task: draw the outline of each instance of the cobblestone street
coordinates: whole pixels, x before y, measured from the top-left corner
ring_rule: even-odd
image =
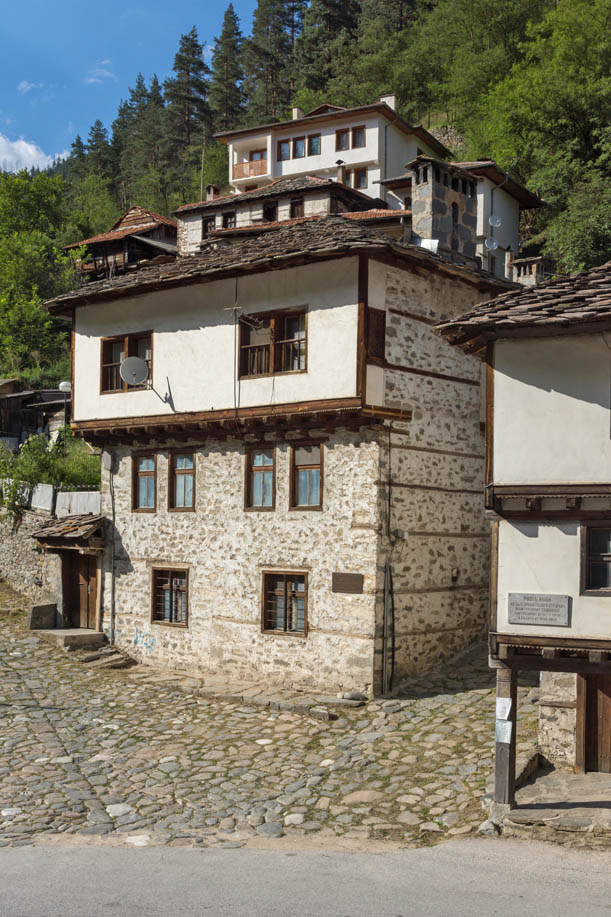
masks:
[[[472,833],[484,818],[480,799],[493,764],[494,676],[488,669],[485,651],[405,685],[401,698],[371,702],[359,709],[342,710],[338,719],[328,722],[301,715],[210,698],[172,686],[144,684],[129,675],[136,670],[98,671],[85,667],[65,652],[41,642],[25,625],[18,597],[0,584],[0,846],[28,844],[55,835],[75,835],[85,839],[106,838],[137,846],[151,844],[237,846],[257,837],[317,835],[325,838],[388,839],[414,845],[435,843],[447,837]],[[518,753],[534,740],[536,724],[536,688],[520,687]]]

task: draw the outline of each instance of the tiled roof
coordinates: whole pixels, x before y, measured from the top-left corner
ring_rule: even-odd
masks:
[[[611,261],[583,273],[560,278],[550,282],[504,294],[491,301],[481,303],[469,312],[452,321],[437,325],[438,332],[454,343],[470,350],[476,349],[489,340],[531,333],[552,335],[562,333],[568,329],[574,333],[598,330],[598,326],[611,324]]]
[[[362,211],[348,212],[340,215],[349,219],[355,220],[386,219],[399,218],[406,215],[411,215],[411,211],[402,209],[372,209]]]
[[[131,226],[110,231],[93,236],[75,243],[72,243],[64,247],[69,248],[77,247],[83,245],[122,239],[128,236],[148,231],[156,228],[158,224],[150,221],[149,223],[136,226]]]
[[[318,191],[326,187],[338,195],[355,201],[355,203],[371,204],[373,199],[359,191],[341,183],[332,178],[307,175],[291,177],[279,178],[260,188],[215,198],[209,201],[203,201],[183,205],[173,212],[178,214],[194,210],[211,209],[229,204],[239,204],[246,201],[309,191]]]
[[[316,220],[325,219],[329,214],[319,213],[305,217],[298,217],[286,220],[269,222],[260,222],[234,227],[211,230],[208,238],[229,237],[243,233],[253,234],[272,231],[280,227],[285,227]],[[372,209],[368,210],[341,213],[336,215],[347,219],[363,221],[383,219],[397,219],[407,214],[411,216],[411,210]]]
[[[522,209],[535,209],[544,206],[544,201],[527,188],[513,176],[506,172],[493,160],[482,160],[478,161],[465,161],[452,164],[475,174],[485,176],[499,185],[503,185],[505,191],[520,202]]]
[[[117,240],[138,233],[146,232],[156,228],[160,224],[166,225],[176,229],[177,221],[157,213],[138,206],[133,206],[116,221],[109,231],[88,238],[65,246],[66,249],[88,244]]]
[[[239,235],[234,238],[211,237],[198,253],[180,257],[170,263],[159,264],[151,263],[136,272],[94,282],[48,301],[46,305],[54,313],[63,314],[75,305],[83,305],[199,282],[229,274],[254,272],[360,253],[387,253],[402,256],[407,260],[426,264],[435,269],[458,276],[485,289],[507,289],[508,284],[489,275],[475,272],[465,267],[446,262],[440,257],[420,247],[400,242],[363,222],[334,215],[301,222],[288,226],[280,224],[270,231],[246,237]]]
[[[40,540],[57,539],[86,540],[98,530],[104,523],[104,515],[80,514],[51,520],[32,533],[32,537]]]

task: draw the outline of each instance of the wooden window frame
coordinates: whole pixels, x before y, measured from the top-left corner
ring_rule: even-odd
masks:
[[[156,513],[157,509],[157,453],[149,451],[132,452],[132,512],[137,513]],[[138,482],[139,476],[137,465],[138,459],[153,457],[153,470],[152,474],[154,483],[153,490],[154,501],[153,502],[153,507],[137,507]],[[146,476],[150,476],[147,471]]]
[[[101,338],[100,347],[100,395],[111,394],[120,394],[132,391],[142,391],[152,388],[153,366],[153,343],[154,335],[153,330],[138,332],[133,332],[128,334],[105,337]],[[106,367],[117,365],[113,363],[104,363],[104,345],[123,342],[125,357],[137,355],[134,351],[134,342],[146,337],[150,339],[151,356],[149,362],[149,374],[144,383],[136,386],[128,386],[123,380],[121,388],[115,389],[104,389],[104,371]]]
[[[189,568],[173,565],[162,566],[158,564],[151,567],[151,604],[150,621],[151,625],[175,628],[186,630],[189,626],[190,615],[189,590]],[[164,573],[185,575],[185,593],[186,597],[185,622],[167,621],[155,618],[155,574]]]
[[[276,505],[276,471],[277,467],[276,456],[276,446],[263,443],[253,445],[249,445],[246,450],[244,460],[244,511],[249,512],[271,512],[275,511]],[[252,460],[252,456],[255,452],[262,451],[270,451],[270,448],[273,454],[273,463],[271,467],[272,475],[272,502],[271,506],[256,506],[251,504],[252,497],[251,480],[251,473],[253,469]],[[265,468],[269,471],[271,466],[261,466],[262,469]]]
[[[308,371],[308,307],[303,308],[260,313],[245,317],[247,319],[270,319],[270,356],[269,361],[270,369],[267,373],[251,374],[242,372],[242,349],[248,345],[243,344],[245,322],[239,322],[238,329],[238,359],[237,370],[239,379],[256,379],[282,375],[305,373]],[[276,324],[279,319],[283,320],[301,314],[305,315],[305,342],[304,367],[296,370],[276,370],[277,355]]]
[[[302,197],[300,198],[291,198],[289,205],[289,213],[290,219],[302,219],[305,215],[305,202]],[[295,210],[300,210],[300,213],[295,213]]]
[[[356,190],[363,190],[368,187],[368,171],[366,167],[364,168],[357,168],[352,171],[352,187]],[[357,175],[362,174],[365,176],[365,182],[364,186],[359,186],[357,183]]]
[[[324,443],[320,442],[315,442],[305,441],[303,442],[293,443],[289,448],[289,511],[322,511],[324,500]],[[296,476],[295,449],[306,447],[319,447],[319,465],[303,466],[304,467],[312,468],[319,467],[320,471],[320,501],[318,505],[300,505],[296,503]]]
[[[263,222],[268,223],[278,222],[278,201],[272,201],[267,203],[264,202],[262,206],[262,216]],[[269,213],[270,208],[274,210],[274,215],[273,219],[269,219],[266,215],[266,208]]]
[[[267,148],[262,148],[258,149],[249,151],[249,162],[260,161],[267,161]],[[257,161],[253,157],[257,154],[261,154],[259,159]]]
[[[370,364],[384,367],[386,364],[386,311],[381,309],[376,309],[371,307],[367,307],[365,315],[366,319],[366,356],[367,364]],[[381,349],[382,353],[376,351],[376,340],[374,334],[376,329],[380,336],[382,345]]]
[[[308,135],[307,140],[307,156],[317,156],[321,155],[322,149],[322,137],[320,133],[315,133],[317,134]],[[312,142],[315,138],[319,140],[319,153],[312,153]]]
[[[366,125],[358,125],[351,128],[351,135],[350,140],[352,149],[361,149],[366,147]],[[358,130],[363,130],[363,144],[355,144],[355,135]]]
[[[195,512],[196,504],[196,474],[197,456],[195,450],[183,449],[173,450],[168,454],[168,482],[167,507],[169,512]],[[191,472],[193,479],[193,505],[186,507],[173,506],[175,489],[174,486],[176,474],[182,474],[186,475],[190,471],[177,471],[176,466],[176,459],[181,456],[190,456],[193,458],[193,468]]]
[[[269,569],[262,570],[261,593],[261,634],[272,635],[296,639],[306,639],[308,635],[308,607],[309,575],[307,571],[279,569],[281,570]],[[267,576],[285,576],[285,597],[286,595],[286,578],[297,577],[304,577],[304,631],[292,631],[273,629],[269,629],[265,627],[265,606],[266,590],[265,585]]]
[[[291,151],[293,159],[306,158],[307,154],[307,143],[306,136],[302,135],[292,139],[292,151]],[[303,141],[303,149],[304,151],[302,156],[297,155],[296,150],[296,145],[298,141]]]
[[[590,554],[588,549],[589,531],[593,529],[611,529],[611,519],[607,520],[595,520],[584,522],[580,525],[580,595],[593,596],[604,596],[611,597],[611,587],[595,588],[588,586],[588,571]]]
[[[342,128],[336,130],[335,135],[335,152],[344,152],[350,149],[351,135],[350,128]],[[339,144],[339,136],[345,134],[347,137],[347,141],[346,146],[342,147]]]
[[[236,228],[237,224],[237,213],[234,209],[234,211],[227,211],[222,214],[222,229],[231,229]],[[228,225],[229,222],[233,225]]]
[[[216,216],[209,216],[207,217],[203,217],[202,222],[202,229],[201,236],[202,240],[209,238],[210,233],[215,231],[216,227]],[[206,229],[207,225],[210,228]],[[210,227],[209,224],[213,224]]]
[[[280,162],[290,161],[292,152],[292,148],[291,139],[290,138],[286,139],[277,141],[277,161]],[[284,143],[288,144],[288,157],[281,157],[280,152],[282,144],[286,144]]]

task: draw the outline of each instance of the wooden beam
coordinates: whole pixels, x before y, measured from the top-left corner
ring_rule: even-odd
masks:
[[[497,670],[496,676],[497,692],[495,759],[495,802],[513,807],[515,803],[516,732],[517,718],[517,671],[505,667]]]
[[[587,723],[587,679],[585,675],[577,674],[576,697],[576,753],[575,768],[578,773],[585,773],[586,769],[586,745]]]

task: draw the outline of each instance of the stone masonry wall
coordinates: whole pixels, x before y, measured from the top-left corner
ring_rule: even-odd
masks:
[[[480,423],[480,363],[451,347],[431,330],[433,324],[467,310],[484,296],[473,287],[430,273],[425,277],[388,267],[386,271],[386,294],[387,312],[385,390],[386,405],[413,410],[411,423],[393,423],[390,437],[383,437],[379,489],[380,515],[385,517],[388,500],[388,469],[392,468],[392,481],[390,530],[402,529],[406,540],[397,540],[393,548],[386,537],[381,539],[380,570],[387,556],[392,559],[396,615],[396,678],[420,672],[486,637],[489,579],[489,528],[484,515],[485,442]],[[378,595],[377,634],[381,635],[383,593]],[[376,660],[381,656],[382,647],[380,638],[376,644]]]
[[[442,165],[436,166],[424,163],[413,173],[412,188],[412,230],[417,242],[423,239],[437,239],[441,250],[448,252],[452,251],[463,255],[469,259],[474,259],[476,254],[477,208],[477,199],[472,178],[459,178],[455,172],[444,169]],[[463,181],[467,192],[463,191]]]
[[[19,592],[36,604],[56,601],[58,593],[59,560],[57,556],[40,552],[31,534],[49,519],[48,514],[27,511],[14,521],[10,516],[4,515],[0,520],[0,577]]]
[[[573,673],[564,673],[542,672],[539,723],[539,746],[544,756],[552,762],[574,766],[576,759],[576,680],[577,676]]]
[[[136,514],[131,511],[131,457],[125,447],[117,452],[114,479],[115,500],[116,638],[118,645],[143,662],[226,673],[227,677],[250,677],[330,691],[372,688],[378,523],[375,495],[379,469],[379,449],[374,432],[356,433],[344,431],[324,434],[324,492],[322,512],[288,511],[289,458],[287,441],[276,441],[276,509],[272,512],[244,511],[244,443],[237,440],[210,441],[196,446],[196,512],[175,513],[167,510],[167,443],[157,450],[157,512]],[[262,571],[267,569],[307,571],[309,579],[308,614],[308,638],[266,634],[261,632],[261,601]],[[189,625],[186,629],[151,623],[151,567],[185,565],[189,568]],[[336,594],[331,592],[331,576],[334,571],[365,574],[363,595]],[[104,628],[108,632],[111,625],[110,551],[106,552],[103,594]],[[103,512],[112,518],[108,470],[102,480]]]

